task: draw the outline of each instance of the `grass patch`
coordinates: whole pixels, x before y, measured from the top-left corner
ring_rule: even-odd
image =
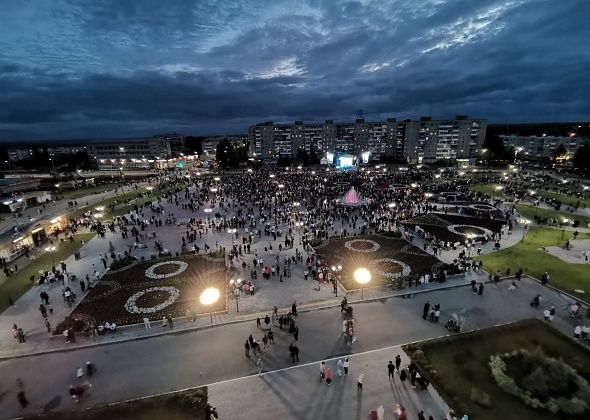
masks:
[[[539,279],[546,270],[550,275],[550,284],[570,293],[574,293],[575,288],[590,291],[590,266],[582,264],[571,264],[540,250],[545,246],[563,246],[565,241],[573,239],[573,232],[535,226],[530,228],[524,240],[509,248],[476,258],[483,261],[483,267],[489,272],[494,273],[500,270],[503,274],[509,267],[512,274],[521,268],[530,275]],[[577,239],[590,239],[590,233],[580,233]]]
[[[487,195],[491,197],[504,199],[506,196],[502,190],[497,190],[496,188],[497,184],[476,184],[469,187],[470,190],[479,193]]]
[[[527,219],[533,220],[538,217],[542,220],[547,219],[552,219],[557,221],[556,224],[562,224],[564,218],[578,222],[579,226],[584,227],[588,227],[590,221],[589,217],[582,216],[565,212],[556,211],[523,204],[517,204],[516,209],[521,216]]]
[[[524,348],[531,351],[539,349],[547,356],[563,359],[583,377],[590,378],[590,352],[543,322],[538,320],[528,320],[513,324],[435,340],[404,346],[404,350],[421,366],[422,370],[430,376],[431,381],[443,397],[458,414],[468,413],[469,417],[481,420],[494,420],[500,418],[507,420],[536,419],[541,420],[555,420],[574,417],[553,414],[548,411],[534,409],[524,404],[521,400],[506,393],[495,382],[490,372],[489,363],[490,356]]]
[[[59,195],[68,200],[74,200],[91,195],[95,194],[99,194],[105,192],[113,190],[121,186],[122,185],[114,183],[112,184],[104,184],[86,188],[82,188],[75,190],[61,191],[57,193]]]
[[[575,206],[577,203],[579,207],[584,208],[590,207],[590,200],[575,196],[576,195],[570,195],[543,190],[537,191],[537,195],[543,198],[548,199],[552,199],[560,201],[564,205],[571,206]]]
[[[206,420],[205,413],[207,401],[207,387],[197,388],[197,389],[121,403],[115,405],[98,407],[82,411],[60,412],[53,413],[35,418],[46,420],[61,420],[65,418],[72,420],[125,420],[129,419],[142,420]]]
[[[14,275],[5,280],[0,286],[0,295],[2,298],[0,301],[0,313],[7,309],[8,305],[7,299],[10,297],[15,301],[31,288],[32,284],[29,279],[34,274],[36,278],[40,271],[46,271],[51,269],[52,263],[52,258],[50,252],[45,252],[37,257],[27,265],[21,269]],[[60,242],[56,245],[56,249],[53,253],[53,257],[57,265],[62,260],[66,259],[81,248],[81,240],[87,242],[96,235],[93,233],[74,235],[74,242],[68,241]]]

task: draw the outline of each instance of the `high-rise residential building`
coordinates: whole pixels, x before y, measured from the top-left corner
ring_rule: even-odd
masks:
[[[249,127],[250,151],[265,160],[275,160],[281,157],[296,157],[299,150],[304,150],[308,153],[314,153],[319,156],[334,152],[344,152],[359,155],[368,151],[373,160],[379,160],[384,157],[408,161],[412,163],[431,162],[443,159],[456,159],[476,157],[485,139],[487,121],[479,119],[470,119],[466,116],[459,116],[451,120],[433,120],[429,117],[422,117],[419,121],[411,120],[397,121],[394,117],[381,122],[367,122],[362,117],[353,122],[336,123],[332,120],[327,120],[323,123],[305,123],[299,120],[292,123],[281,123],[265,122]]]
[[[565,149],[568,159],[572,159],[578,148],[587,142],[590,142],[590,138],[582,136],[562,136],[542,135],[524,136],[512,135],[499,135],[506,148],[513,147],[519,149],[519,157],[529,160],[544,160],[553,158],[559,146],[563,145]]]

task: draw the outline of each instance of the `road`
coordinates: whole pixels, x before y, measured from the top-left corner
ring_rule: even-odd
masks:
[[[51,409],[69,409],[197,386],[254,374],[256,369],[252,362],[244,356],[244,343],[250,333],[257,339],[263,335],[253,322],[224,325],[207,329],[78,350],[12,359],[0,362],[1,394],[0,404],[2,417],[41,412]],[[472,294],[467,286],[418,295],[413,299],[396,298],[354,305],[358,340],[353,346],[352,353],[363,352],[444,335],[444,322],[455,311],[465,316],[467,329],[481,328],[540,315],[529,306],[530,298],[539,292],[540,285],[523,280],[515,292],[507,292],[507,284],[487,285],[483,297]],[[339,307],[300,314],[297,320],[300,330],[300,363],[308,363],[347,354],[339,336],[342,319]],[[99,372],[91,379],[94,385],[91,395],[84,404],[73,406],[67,393],[67,385],[76,383],[75,367],[83,365],[88,360],[96,364]],[[270,371],[290,366],[287,348],[292,338],[275,328],[275,343],[272,349],[263,355],[264,371]],[[435,324],[421,319],[422,306],[426,300],[441,303],[441,324]],[[23,379],[27,396],[32,405],[22,411],[15,398],[15,384],[18,377]],[[567,302],[553,292],[543,289],[547,305],[554,304],[563,309]]]

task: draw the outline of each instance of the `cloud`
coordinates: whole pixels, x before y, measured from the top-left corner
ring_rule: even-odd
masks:
[[[0,30],[0,139],[148,135],[169,129],[188,133],[245,132],[249,124],[269,120],[294,120],[353,119],[360,107],[367,118],[435,116],[446,117],[459,113],[479,116],[495,121],[588,120],[590,82],[587,76],[590,60],[585,41],[590,35],[585,19],[590,6],[582,0],[559,2],[536,0],[427,1],[399,0],[326,1],[310,0],[304,2],[231,0],[220,2],[214,0],[165,2],[150,0],[84,2],[80,0],[39,0],[34,6],[15,0],[7,0],[0,11],[0,19],[6,23]]]

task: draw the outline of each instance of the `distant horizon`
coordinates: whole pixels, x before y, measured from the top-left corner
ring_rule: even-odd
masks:
[[[153,133],[143,135],[123,136],[95,137],[77,137],[65,138],[61,137],[45,138],[9,139],[0,139],[0,146],[10,145],[15,146],[21,142],[47,143],[54,142],[58,145],[65,143],[69,143],[86,144],[93,141],[100,142],[110,142],[118,140],[132,141],[135,140],[140,141],[154,139],[155,136],[165,133],[170,134],[177,134],[186,137],[241,136],[248,136],[247,127],[245,132],[223,133],[189,133],[172,130],[165,132],[161,130]],[[508,122],[490,122],[488,119],[487,126],[507,126],[530,125],[551,125],[590,124],[590,120],[586,121],[530,121]],[[325,118],[327,119],[313,119],[303,120],[304,123],[323,123],[327,120],[332,119],[336,123],[341,123],[354,122],[355,118],[349,119],[345,119]],[[286,120],[279,120],[263,119],[247,126],[269,121],[271,121],[276,124],[287,123],[297,121],[301,121],[300,119]],[[396,118],[399,122],[407,119],[418,120],[422,117],[415,118]],[[382,121],[376,119],[363,117],[367,122],[376,121]],[[453,119],[455,116],[447,118],[432,117],[433,120],[446,119]],[[487,120],[483,117],[474,117],[472,118]],[[469,114],[466,115],[471,118]]]

